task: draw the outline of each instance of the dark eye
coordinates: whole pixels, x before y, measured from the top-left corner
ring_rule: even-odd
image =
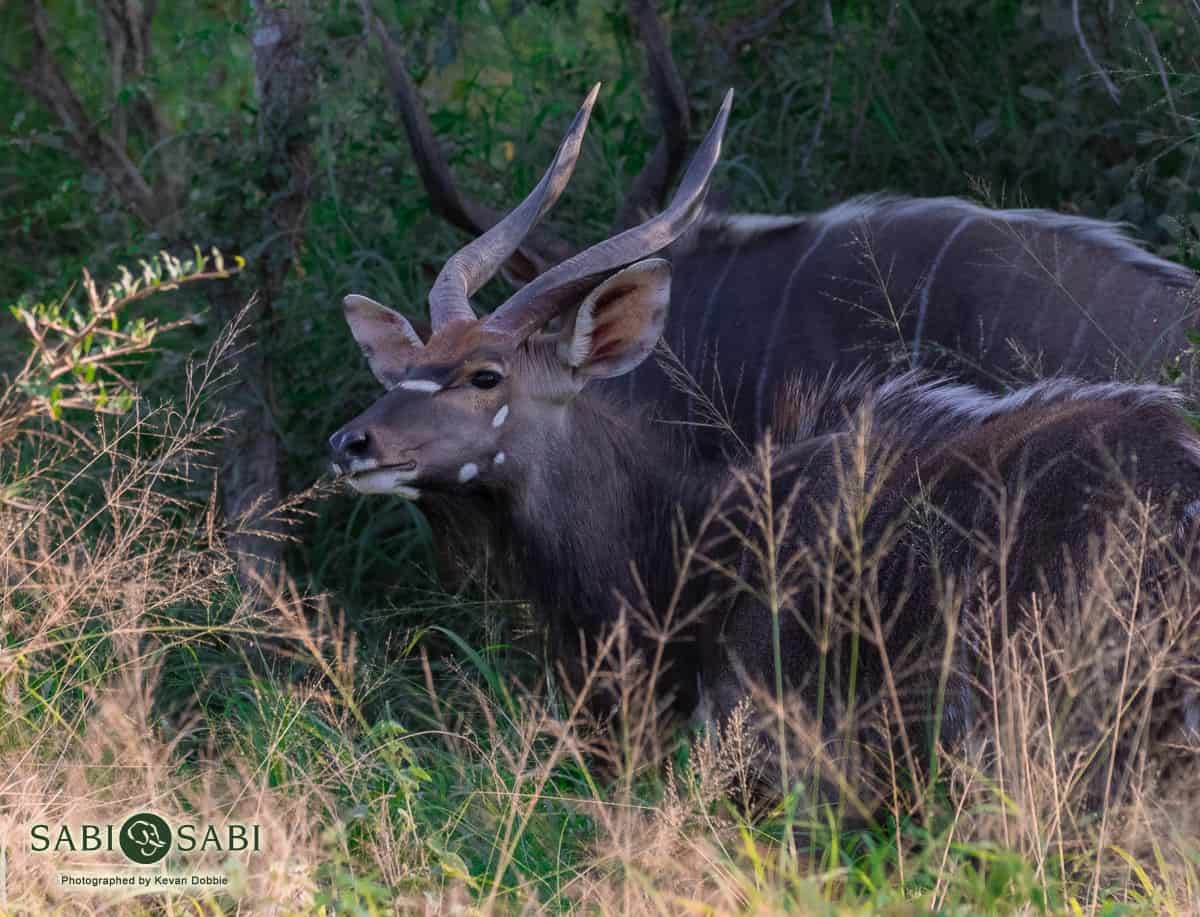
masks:
[[[489,389],[493,388],[499,384],[502,378],[501,374],[493,370],[481,370],[472,374],[470,378],[470,383],[475,387],[481,389]]]

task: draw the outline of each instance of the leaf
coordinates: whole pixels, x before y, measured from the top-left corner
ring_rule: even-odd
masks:
[[[1128,851],[1117,845],[1112,845],[1110,849],[1118,855],[1131,869],[1141,884],[1148,897],[1153,900],[1156,896],[1157,890],[1153,882],[1140,863]]]
[[[103,193],[108,185],[100,174],[88,171],[84,173],[80,183],[80,187],[84,192],[94,195]]]
[[[998,122],[996,118],[986,118],[978,123],[974,128],[973,137],[976,142],[981,142],[994,134],[998,128]]]
[[[476,880],[471,874],[467,865],[459,854],[448,851],[442,853],[439,859],[439,866],[441,870],[447,877],[460,880],[472,887],[476,887]]]
[[[1162,214],[1155,220],[1156,224],[1171,238],[1177,240],[1181,238],[1184,234],[1184,227],[1178,219],[1168,214]]]
[[[1027,84],[1019,88],[1020,94],[1031,101],[1039,103],[1048,103],[1054,101],[1054,95],[1047,90],[1037,86]]]

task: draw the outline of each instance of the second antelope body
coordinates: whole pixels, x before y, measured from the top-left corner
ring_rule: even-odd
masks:
[[[662,702],[689,716],[699,710],[718,727],[743,703],[763,712],[781,700],[824,736],[847,730],[868,759],[885,746],[912,765],[938,738],[954,743],[972,729],[985,650],[1018,630],[1030,614],[1096,594],[1107,554],[1139,536],[1152,546],[1138,560],[1149,577],[1193,560],[1194,520],[1200,509],[1200,443],[1167,389],[1050,380],[1002,397],[912,374],[880,383],[861,377],[817,388],[789,386],[773,395],[775,436],[731,460],[702,460],[669,428],[593,392],[592,382],[628,374],[648,357],[665,327],[671,286],[671,264],[655,257],[696,220],[720,146],[728,98],[666,212],[541,274],[489,317],[478,320],[467,303],[563,190],[578,153],[594,90],[540,184],[514,212],[448,262],[430,293],[433,334],[424,343],[402,316],[361,296],[346,297],[349,327],[387,393],[330,438],[335,467],[359,492],[401,494],[450,519],[482,519],[515,589],[535,604],[568,676],[577,686],[615,627],[625,623]],[[1200,732],[1200,711],[1183,685],[1198,674],[1195,666],[1160,685],[1156,727]],[[589,702],[601,714],[614,700],[607,690],[592,690]],[[871,764],[859,769],[864,783],[872,782]]]

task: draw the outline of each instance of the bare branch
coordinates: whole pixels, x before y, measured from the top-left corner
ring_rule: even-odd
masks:
[[[481,235],[501,220],[504,213],[464,197],[456,187],[448,165],[438,146],[432,125],[409,73],[408,63],[402,50],[391,37],[383,23],[374,13],[369,0],[362,0],[363,14],[369,28],[377,36],[383,55],[388,84],[406,132],[420,176],[434,213],[456,227],[474,236]],[[573,247],[541,230],[534,229],[506,264],[505,272],[512,279],[525,282],[573,254]]]
[[[823,0],[823,21],[828,43],[825,64],[824,85],[821,108],[817,116],[810,139],[801,159],[800,174],[807,175],[811,158],[820,141],[824,125],[831,111],[836,43],[834,39],[834,21],[830,0]]]
[[[434,211],[453,225],[471,234],[480,234],[500,219],[500,213],[464,198],[455,185],[447,164],[438,147],[429,117],[420,101],[417,89],[408,72],[408,64],[402,50],[392,39],[383,23],[372,13],[368,11],[372,28],[379,41],[383,54],[388,83],[410,142],[418,170]]]
[[[131,83],[136,83],[147,75],[150,64],[150,31],[157,4],[152,0],[145,4],[138,0],[94,0],[101,23],[108,52],[111,112],[114,138],[121,147],[125,148],[129,119],[131,114],[138,127],[150,134],[156,144],[170,134],[153,98],[143,91],[136,92],[127,104],[122,103],[121,95]]]
[[[11,71],[15,80],[59,119],[74,154],[82,162],[99,170],[133,214],[148,226],[161,229],[163,222],[173,210],[172,203],[159,197],[130,158],[123,144],[111,134],[104,131],[89,115],[58,61],[51,52],[47,12],[41,0],[27,0],[28,19],[31,26],[33,53],[29,71]]]
[[[1072,0],[1071,8],[1073,28],[1079,45],[1089,63],[1101,80],[1114,104],[1120,104],[1120,93],[1118,88],[1105,70],[1098,62],[1085,36],[1080,17],[1079,0]]]
[[[305,123],[312,101],[313,72],[310,59],[303,47],[306,5],[302,0],[281,4],[253,0],[254,20],[253,46],[257,97],[259,102],[259,131],[264,157],[269,161],[287,163],[286,179],[263,182],[271,203],[268,209],[270,217],[288,243],[288,250],[269,267],[278,275],[267,280],[270,287],[277,288],[295,256],[298,238],[303,229],[310,200],[313,175],[312,154]]]
[[[238,574],[244,590],[253,591],[284,576],[281,538],[287,527],[276,511],[284,497],[279,473],[280,457],[272,407],[271,368],[268,344],[274,308],[294,259],[310,202],[313,167],[311,146],[305,126],[314,80],[312,62],[303,45],[308,4],[305,0],[291,0],[286,3],[252,0],[252,40],[261,160],[287,164],[286,170],[269,170],[260,185],[271,202],[266,211],[274,235],[286,239],[286,246],[269,246],[259,258],[260,292],[238,314],[252,334],[236,357],[237,383],[229,395],[240,413],[223,473],[225,516],[235,527],[228,540],[238,560]],[[229,288],[217,302],[226,321],[238,306],[237,289]]]
[[[687,94],[672,55],[669,42],[651,0],[629,0],[629,16],[635,23],[647,57],[649,87],[662,127],[663,135],[623,202],[614,230],[619,231],[635,225],[661,208],[671,184],[683,163],[686,154],[690,124]]]

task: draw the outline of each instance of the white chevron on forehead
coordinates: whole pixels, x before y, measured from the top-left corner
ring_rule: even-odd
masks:
[[[413,380],[405,380],[399,384],[399,388],[406,390],[436,393],[442,390],[443,386],[440,384],[431,380],[423,379],[415,379]]]

